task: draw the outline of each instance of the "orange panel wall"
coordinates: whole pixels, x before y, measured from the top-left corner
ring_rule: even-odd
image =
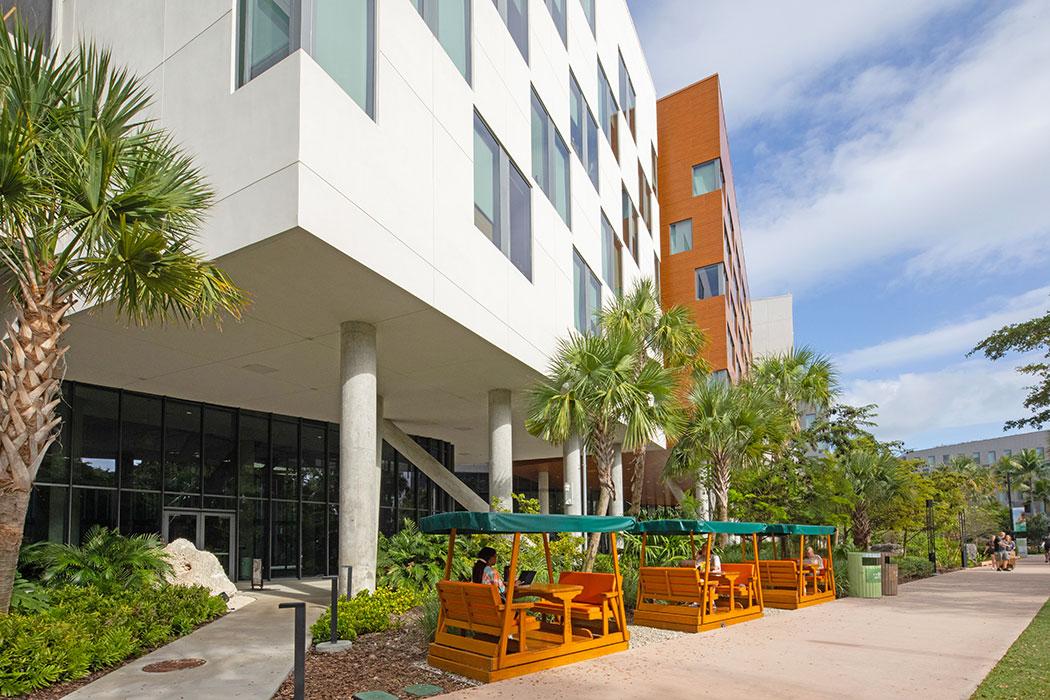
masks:
[[[709,345],[705,355],[713,371],[726,370],[734,381],[747,371],[751,358],[751,327],[749,298],[731,164],[718,76],[714,75],[657,101],[658,145],[658,199],[660,204],[662,301],[665,307],[680,304],[690,308],[698,324],[708,335]],[[702,300],[696,298],[695,270],[720,261],[726,265],[727,293],[723,296]],[[692,167],[716,158],[721,158],[724,181],[723,189],[694,197],[692,193]],[[670,224],[692,218],[692,249],[670,255]]]

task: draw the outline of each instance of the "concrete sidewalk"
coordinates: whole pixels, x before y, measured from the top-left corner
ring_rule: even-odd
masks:
[[[900,586],[900,596],[871,600],[849,598],[797,611],[778,611],[762,619],[715,631],[681,637],[602,658],[460,692],[448,697],[464,700],[527,698],[597,700],[631,697],[687,698],[706,696],[725,698],[885,698],[889,697],[968,698],[1050,596],[1050,567],[1039,556],[1020,561],[1015,571],[1006,573],[983,568],[944,575]]]
[[[329,601],[329,581],[290,581],[270,586],[264,591],[244,592],[258,598],[255,602],[114,671],[65,697],[77,700],[109,700],[138,699],[165,700],[219,698],[269,699],[291,671],[293,659],[294,611],[277,608],[281,602],[302,601],[307,603],[307,627],[315,621]],[[141,669],[149,663],[178,658],[203,658],[207,663],[200,667],[165,673],[146,673]]]

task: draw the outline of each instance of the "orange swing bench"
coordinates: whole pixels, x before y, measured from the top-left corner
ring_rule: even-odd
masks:
[[[699,632],[760,618],[763,613],[763,600],[758,555],[758,534],[764,532],[765,525],[760,523],[725,522],[675,519],[638,522],[633,532],[641,535],[638,594],[634,617],[634,624],[680,631]],[[685,566],[647,566],[645,560],[648,538],[652,535],[690,537],[693,559]],[[711,553],[713,537],[717,534],[740,535],[744,562],[736,563],[723,563],[719,574],[711,572]],[[706,535],[703,571],[696,566],[697,552],[695,538],[697,534]],[[748,540],[752,544],[753,561],[747,561],[745,544]]]
[[[448,512],[421,518],[420,528],[423,532],[450,535],[444,579],[436,585],[440,607],[435,639],[429,646],[428,663],[435,667],[487,683],[625,650],[629,644],[615,534],[633,527],[634,518],[618,516],[541,515],[486,512]],[[513,535],[508,579],[505,583],[505,596],[501,596],[495,584],[450,581],[456,535],[477,533]],[[563,571],[555,584],[548,535],[567,532],[608,533],[611,539],[614,574]],[[549,583],[517,584],[521,534],[542,534]],[[517,600],[521,598],[540,598],[540,602]]]
[[[781,609],[798,609],[835,600],[836,590],[833,563],[833,551],[835,544],[835,527],[822,525],[772,524],[767,526],[762,534],[773,537],[775,545],[779,538],[781,558],[762,560],[758,562],[765,605]],[[827,556],[822,558],[823,565],[805,564],[804,557],[807,536],[815,540],[824,537]],[[784,540],[798,537],[799,558],[789,558],[782,556],[785,552]]]

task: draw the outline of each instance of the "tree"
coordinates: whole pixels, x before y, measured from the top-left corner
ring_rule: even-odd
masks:
[[[1024,322],[1005,326],[996,331],[976,345],[968,355],[981,352],[990,360],[999,360],[1010,352],[1026,353],[1040,351],[1045,361],[1028,363],[1017,368],[1018,372],[1035,376],[1038,383],[1030,388],[1024,403],[1025,407],[1032,411],[1032,415],[1022,418],[1008,421],[1004,426],[1004,430],[1029,426],[1035,429],[1041,429],[1045,424],[1050,423],[1050,310],[1044,316]]]
[[[1004,456],[1000,461],[1004,477],[1008,474],[1011,479],[1027,497],[1028,512],[1033,512],[1032,504],[1038,500],[1042,500],[1042,493],[1037,493],[1037,482],[1047,478],[1049,465],[1044,458],[1039,455],[1035,449],[1028,448],[1022,450],[1008,457]]]
[[[780,354],[773,355],[758,361],[753,367],[752,374],[755,381],[768,387],[778,399],[796,410],[804,406],[811,406],[819,411],[827,408],[837,392],[837,373],[829,359],[807,347],[802,347]]]
[[[629,293],[618,298],[599,313],[599,324],[608,333],[634,335],[639,354],[636,371],[646,366],[645,359],[656,356],[673,373],[680,386],[684,386],[691,378],[705,375],[709,367],[700,354],[707,342],[704,332],[695,324],[691,313],[686,307],[678,305],[663,310],[651,279],[646,278],[639,281]],[[636,447],[633,454],[630,487],[630,507],[628,513],[636,516],[640,514],[648,440]],[[661,426],[666,435],[671,426]]]
[[[838,462],[850,502],[851,531],[855,546],[868,550],[875,529],[879,523],[879,509],[889,507],[902,494],[913,493],[915,484],[908,484],[907,472],[901,468],[901,462],[886,450],[859,449],[829,458]]]
[[[602,332],[594,334],[572,334],[560,341],[547,375],[528,390],[529,404],[526,426],[528,432],[558,445],[573,435],[582,436],[596,460],[600,490],[596,514],[605,515],[615,492],[612,476],[615,440],[622,426],[624,450],[633,450],[646,441],[662,426],[674,426],[679,410],[673,375],[659,361],[639,354],[637,338],[632,334]],[[597,552],[599,537],[597,532],[591,537],[584,568],[591,571]]]
[[[59,433],[60,384],[64,373],[66,316],[73,304],[111,306],[121,318],[134,322],[215,318],[223,311],[238,316],[246,297],[219,268],[203,259],[195,247],[195,235],[213,195],[192,161],[144,112],[151,98],[143,82],[111,63],[110,54],[88,44],[63,57],[51,54],[19,26],[0,37],[0,275],[10,303],[0,376],[0,612],[8,608],[31,488],[40,464]]]
[[[717,519],[728,519],[728,505],[732,474],[736,470],[759,466],[771,451],[779,448],[790,428],[792,416],[769,390],[758,384],[747,382],[736,385],[714,378],[695,383],[690,393],[686,424],[679,440],[670,451],[665,467],[665,475],[672,477],[689,475],[708,482],[714,491]]]

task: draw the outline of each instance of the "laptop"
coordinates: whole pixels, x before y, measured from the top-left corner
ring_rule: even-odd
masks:
[[[518,578],[515,585],[529,585],[533,583],[537,572],[533,570],[524,570],[518,572]],[[505,581],[509,579],[510,569],[508,565],[504,570],[503,577]]]

